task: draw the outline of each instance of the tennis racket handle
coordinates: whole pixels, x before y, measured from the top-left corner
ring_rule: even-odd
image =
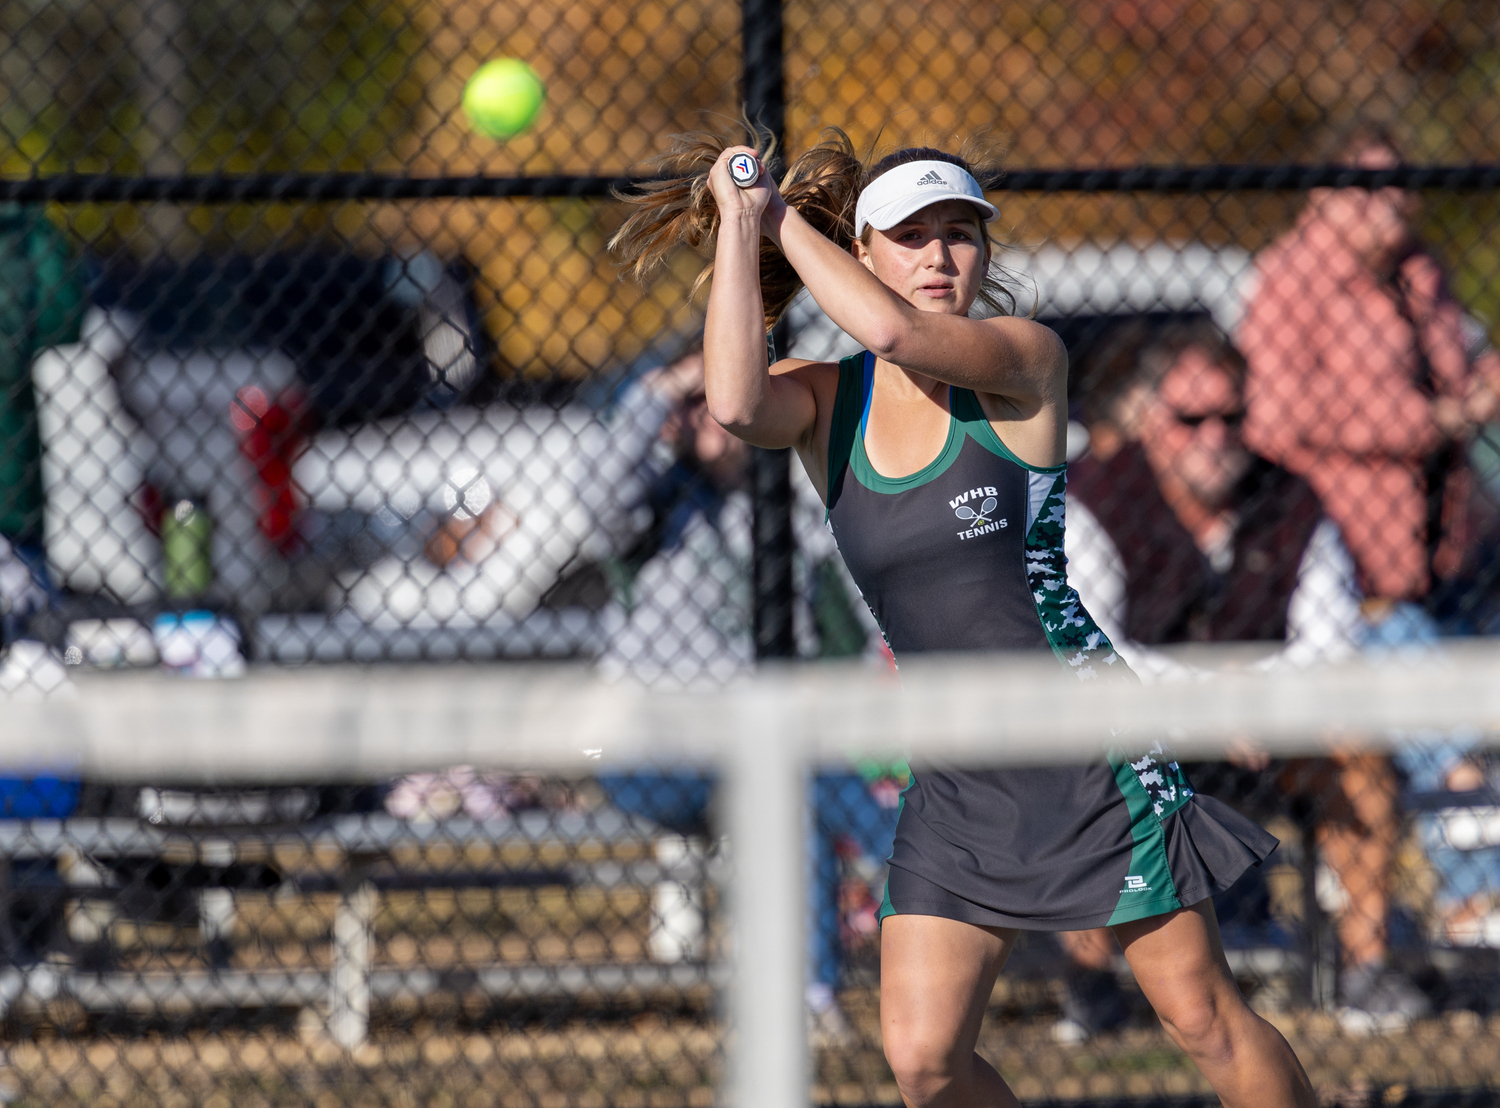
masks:
[[[738,187],[744,189],[749,188],[756,184],[760,178],[762,171],[761,163],[753,155],[742,153],[733,156],[730,160],[728,166],[731,178]]]

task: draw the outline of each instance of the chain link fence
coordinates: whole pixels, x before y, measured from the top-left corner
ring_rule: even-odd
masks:
[[[0,7],[0,541],[7,693],[62,695],[103,668],[229,677],[254,664],[575,660],[660,687],[727,680],[765,657],[883,656],[880,635],[835,552],[815,492],[783,454],[749,451],[706,417],[697,349],[704,303],[689,292],[705,259],[685,250],[648,288],[621,281],[605,244],[629,213],[612,191],[649,176],[670,135],[755,118],[794,157],[833,125],[869,151],[974,140],[997,179],[999,253],[1021,306],[1060,331],[1072,354],[1069,578],[1132,665],[1153,680],[1187,676],[1177,645],[1233,641],[1274,664],[1439,648],[1441,638],[1500,633],[1500,4],[1164,0],[983,3],[411,0],[18,0]],[[720,1077],[721,829],[711,777],[667,767],[564,781],[465,768],[380,783],[230,789],[22,774],[6,781],[0,822],[5,1094],[32,1104],[709,1104]],[[1480,735],[1413,735],[1394,755],[1196,767],[1195,781],[1273,829],[1283,848],[1218,905],[1232,967],[1258,1009],[1275,1016],[1322,1090],[1372,1102],[1500,1086],[1500,768]],[[1155,1026],[1115,953],[1094,937],[1025,936],[996,990],[982,1048],[1027,1100],[1203,1095],[1208,1087]],[[808,1015],[820,1102],[897,1103],[878,1045],[876,915],[904,765],[821,775],[810,788]],[[463,108],[464,86],[483,62],[522,58],[546,91],[535,121],[507,140],[485,137]],[[857,349],[804,299],[771,338],[780,354],[831,359]]]

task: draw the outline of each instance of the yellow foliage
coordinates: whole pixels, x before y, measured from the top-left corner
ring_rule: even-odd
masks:
[[[1439,17],[1425,0],[1374,0],[1354,6],[1279,0],[1051,0],[999,5],[988,0],[786,0],[787,148],[796,153],[828,125],[844,127],[861,147],[958,143],[973,134],[988,138],[1004,163],[1029,167],[1283,160],[1313,156],[1320,122],[1339,123],[1371,103],[1408,105],[1414,119],[1448,119],[1447,127],[1416,127],[1417,157],[1485,161],[1500,156],[1496,107],[1449,101],[1461,93],[1428,83],[1406,62]],[[737,0],[402,0],[425,51],[414,63],[427,95],[400,153],[404,165],[418,175],[639,173],[673,133],[705,125],[708,112],[727,122],[738,111],[740,6]],[[650,290],[619,282],[603,245],[620,211],[598,202],[466,201],[394,206],[371,225],[387,241],[422,243],[471,259],[483,279],[485,318],[506,366],[525,376],[586,374],[638,352],[659,330],[684,326],[693,314],[685,292],[701,261],[687,255]],[[1024,241],[1180,237],[1258,247],[1291,217],[1295,197],[1003,196],[1007,237]],[[481,62],[500,55],[524,58],[545,82],[548,100],[533,129],[505,143],[471,133],[459,108],[464,83]],[[1452,34],[1463,49],[1481,49],[1460,25]]]

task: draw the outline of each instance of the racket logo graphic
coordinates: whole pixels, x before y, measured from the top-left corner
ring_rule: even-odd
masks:
[[[972,526],[988,525],[991,521],[987,517],[997,506],[998,502],[996,497],[991,496],[985,498],[981,504],[978,512],[967,505],[961,505],[954,509],[956,517],[962,520],[973,520]]]
[[[728,167],[731,178],[736,185],[741,188],[749,188],[757,182],[761,173],[761,166],[756,158],[748,154],[741,153],[733,156],[728,163]]]

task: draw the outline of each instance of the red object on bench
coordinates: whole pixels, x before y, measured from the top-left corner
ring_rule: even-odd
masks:
[[[241,452],[254,468],[259,480],[259,528],[266,538],[284,554],[293,554],[300,542],[295,523],[301,506],[292,474],[292,463],[304,445],[303,424],[303,406],[297,393],[284,393],[273,401],[259,386],[247,386],[238,390],[230,412],[231,421],[238,432]]]

